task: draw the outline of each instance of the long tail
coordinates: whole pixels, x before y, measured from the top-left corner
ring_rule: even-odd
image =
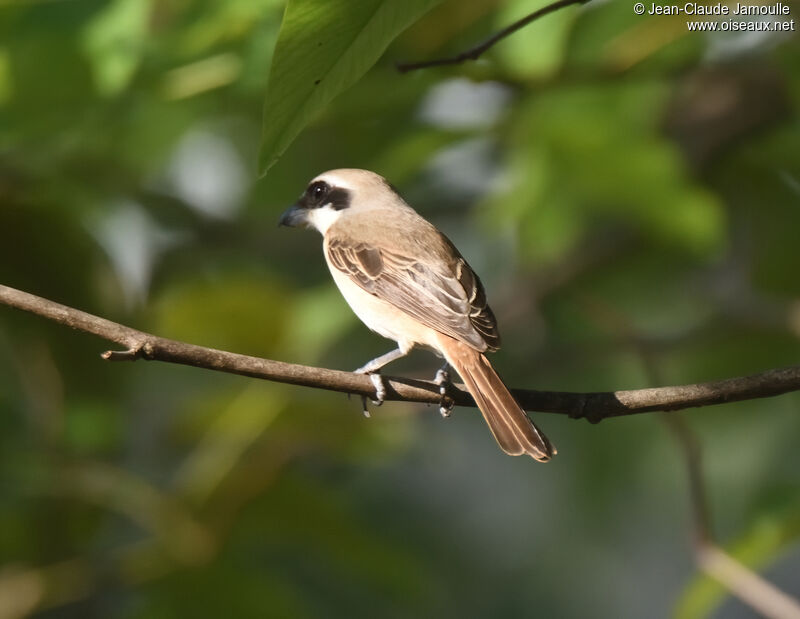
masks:
[[[527,454],[539,461],[546,462],[556,453],[556,449],[547,438],[532,422],[516,401],[493,368],[485,355],[456,340],[446,336],[440,336],[440,349],[448,362],[460,375],[477,404],[492,433],[503,451],[510,455],[518,455]]]

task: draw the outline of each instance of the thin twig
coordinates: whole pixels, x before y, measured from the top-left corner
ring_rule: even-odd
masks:
[[[708,494],[703,473],[702,460],[702,447],[697,437],[682,415],[664,415],[663,420],[673,435],[677,444],[681,450],[686,470],[692,515],[693,533],[695,547],[699,549],[713,543],[713,537],[711,519],[708,502]]]
[[[769,582],[757,573],[726,553],[714,540],[708,505],[708,495],[702,469],[702,460],[699,442],[689,426],[680,415],[666,417],[667,424],[671,429],[682,451],[687,470],[695,536],[694,553],[699,569],[718,582],[730,593],[765,617],[772,619],[800,619],[800,602]]]
[[[721,584],[731,593],[755,610],[762,616],[771,619],[800,619],[800,602],[776,587],[726,553],[712,542],[704,545],[697,550],[697,561],[703,571]]]
[[[356,373],[299,365],[243,355],[199,346],[152,335],[16,289],[0,285],[0,303],[38,315],[63,325],[95,335],[124,347],[123,351],[106,351],[101,357],[111,361],[144,359],[175,363],[273,381],[370,397],[375,397],[375,387],[369,377]],[[697,384],[610,392],[578,393],[512,389],[524,410],[565,414],[575,419],[584,418],[595,423],[607,418],[661,410],[668,411],[773,396],[800,390],[800,365],[752,375]],[[438,385],[431,381],[386,376],[387,400],[394,400],[438,404],[441,398]],[[454,386],[450,394],[457,405],[476,406],[469,393],[461,386]]]
[[[484,53],[498,42],[524,27],[544,16],[568,6],[587,3],[591,0],[559,0],[535,11],[508,26],[481,43],[454,56],[413,63],[397,63],[396,67],[400,74],[415,70],[437,66],[459,64],[469,60],[476,60]]]
[[[682,454],[686,469],[692,517],[695,559],[699,568],[722,585],[728,592],[765,617],[772,619],[800,619],[800,602],[766,580],[759,574],[725,552],[715,541],[707,487],[703,471],[701,443],[681,412],[673,415],[663,415],[662,419],[673,434]],[[641,338],[625,322],[624,331],[627,339],[631,342],[641,358],[644,370],[650,381],[659,382],[660,372],[655,359],[641,343]]]

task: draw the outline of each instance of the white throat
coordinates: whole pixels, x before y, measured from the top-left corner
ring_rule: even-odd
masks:
[[[307,221],[323,235],[325,235],[330,226],[342,215],[342,211],[334,209],[329,203],[321,207],[310,209],[307,214]]]

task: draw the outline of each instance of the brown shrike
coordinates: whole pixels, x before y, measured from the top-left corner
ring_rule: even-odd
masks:
[[[379,401],[385,393],[378,372],[386,364],[405,355],[416,345],[427,347],[443,357],[462,377],[502,450],[509,455],[527,454],[539,461],[548,461],[557,452],[544,434],[531,422],[492,367],[485,354],[499,349],[500,339],[495,318],[487,303],[483,287],[477,276],[447,237],[410,207],[383,177],[365,170],[341,169],[327,172],[313,179],[297,203],[281,215],[280,224],[289,226],[310,225],[322,233],[325,259],[336,284],[355,314],[373,331],[397,342],[399,348],[371,361],[357,371],[371,375]]]

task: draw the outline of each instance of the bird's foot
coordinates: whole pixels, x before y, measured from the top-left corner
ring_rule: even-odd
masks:
[[[371,400],[374,405],[378,406],[382,405],[386,397],[386,387],[382,376],[379,372],[369,373],[368,375],[375,388],[375,398]]]
[[[386,387],[382,376],[379,371],[367,371],[366,366],[354,371],[357,373],[366,374],[370,379],[375,389],[375,397],[369,400],[376,406],[381,406],[385,400],[386,396]],[[363,415],[369,419],[370,415],[367,404],[367,396],[361,396]]]
[[[452,398],[448,395],[448,390],[451,384],[450,376],[446,365],[438,370],[436,374],[433,382],[439,386],[440,399],[439,410],[440,414],[445,418],[450,416],[454,407],[455,403]]]

